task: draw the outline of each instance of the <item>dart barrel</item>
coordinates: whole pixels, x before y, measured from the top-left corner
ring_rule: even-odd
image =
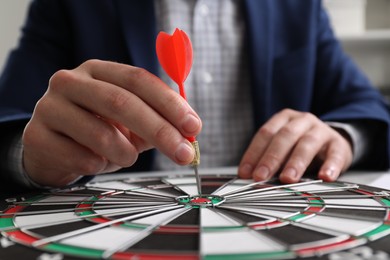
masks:
[[[191,163],[192,166],[195,166],[200,164],[200,151],[198,141],[195,141],[191,142],[191,143],[195,151],[195,155],[193,161]]]

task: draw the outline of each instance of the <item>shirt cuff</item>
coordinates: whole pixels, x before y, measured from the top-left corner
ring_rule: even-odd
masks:
[[[18,134],[12,141],[8,152],[7,161],[8,162],[7,167],[9,173],[12,180],[16,182],[17,184],[28,188],[39,189],[54,189],[54,187],[46,186],[41,185],[32,180],[25,170],[23,164],[23,151],[22,134]],[[79,176],[78,178],[68,184],[67,186],[73,185],[83,179],[83,176]]]
[[[351,142],[353,153],[353,158],[351,166],[352,166],[360,162],[365,156],[369,150],[370,145],[368,135],[370,130],[361,125],[363,124],[355,123],[351,123],[329,122],[324,122],[331,127],[345,135],[346,134],[349,138]]]

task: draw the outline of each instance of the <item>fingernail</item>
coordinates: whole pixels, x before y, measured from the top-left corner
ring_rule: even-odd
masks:
[[[191,133],[195,132],[199,129],[200,125],[200,121],[198,118],[191,114],[189,114],[184,118],[182,126],[183,130],[187,132],[187,133]]]
[[[333,168],[329,168],[325,170],[324,173],[327,177],[332,179],[334,177],[335,173],[334,169]]]
[[[258,167],[255,171],[254,175],[255,179],[260,180],[265,180],[269,178],[270,173],[267,167],[263,166],[259,166],[261,167]]]
[[[175,153],[175,157],[178,162],[182,162],[183,163],[192,161],[194,157],[194,151],[192,146],[185,143],[181,143],[178,147]]]
[[[243,177],[249,178],[251,175],[253,169],[252,165],[251,165],[247,163],[246,163],[242,165],[239,170],[241,174],[242,178]]]
[[[288,167],[290,168],[285,169],[282,174],[286,177],[293,178],[291,179],[296,179],[297,177],[297,172],[294,168]]]

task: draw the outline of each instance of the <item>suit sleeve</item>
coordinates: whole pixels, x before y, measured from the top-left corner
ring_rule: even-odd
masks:
[[[47,89],[48,81],[52,74],[60,68],[64,68],[69,67],[68,55],[70,48],[69,42],[71,41],[68,31],[63,23],[64,15],[61,11],[60,1],[33,1],[30,6],[25,23],[22,29],[21,37],[16,48],[10,52],[0,79],[0,165],[1,172],[0,177],[0,183],[6,185],[0,185],[1,190],[10,189],[15,191],[15,187],[23,188],[15,183],[7,166],[11,142],[17,134],[21,132],[30,118],[35,105],[39,99]]]
[[[389,169],[389,107],[387,102],[377,89],[372,86],[370,82],[350,57],[346,55],[331,29],[328,16],[322,8],[319,8],[318,22],[316,63],[315,86],[315,90],[313,100],[313,109],[320,117],[323,121],[358,122],[362,127],[366,124],[369,131],[367,138],[371,148],[366,153],[365,160],[356,166],[361,168],[376,169]]]

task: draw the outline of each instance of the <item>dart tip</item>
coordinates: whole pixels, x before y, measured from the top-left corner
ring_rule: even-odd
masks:
[[[200,196],[202,195],[201,184],[201,180],[199,174],[197,165],[192,166],[194,167],[195,176],[196,180],[198,195]]]

